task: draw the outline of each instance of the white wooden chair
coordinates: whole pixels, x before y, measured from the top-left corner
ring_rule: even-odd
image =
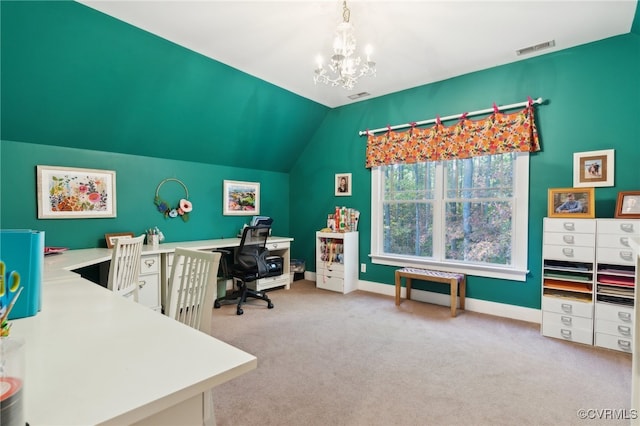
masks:
[[[213,304],[217,296],[217,275],[221,256],[221,252],[210,252],[176,248],[171,269],[168,291],[168,304],[167,315],[191,327],[199,330],[207,334],[211,333],[211,327]],[[216,424],[215,417],[212,390],[203,393],[203,424],[207,426]]]
[[[210,335],[213,304],[217,294],[217,274],[221,256],[220,252],[212,252],[192,250],[181,248],[176,248],[172,265],[168,287],[168,304],[167,315],[189,326]]]
[[[138,302],[139,281],[142,247],[145,236],[141,236],[132,238],[128,237],[124,238],[118,238],[115,243],[113,249],[109,272],[107,288],[117,294],[126,297],[132,297],[134,301]]]

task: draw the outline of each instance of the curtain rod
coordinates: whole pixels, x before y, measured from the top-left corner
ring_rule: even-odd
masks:
[[[378,133],[384,131],[394,130],[416,126],[421,126],[423,125],[437,122],[438,120],[443,121],[451,120],[460,118],[464,116],[472,116],[490,113],[496,110],[507,110],[529,105],[529,101],[533,104],[542,104],[542,98],[538,98],[534,100],[517,103],[501,106],[495,106],[492,108],[460,114],[420,121],[421,122],[403,124],[370,130],[359,131],[359,136]]]

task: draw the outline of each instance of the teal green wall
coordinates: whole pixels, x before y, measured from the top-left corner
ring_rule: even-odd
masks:
[[[573,153],[578,152],[614,148],[616,152],[615,187],[596,188],[596,217],[613,217],[617,191],[640,189],[640,148],[640,119],[640,35],[629,34],[598,42],[455,78],[332,110],[291,171],[291,232],[299,241],[297,255],[305,259],[308,269],[314,269],[314,248],[312,236],[317,229],[325,226],[327,214],[338,204],[361,210],[360,231],[360,263],[367,263],[367,273],[361,273],[359,279],[392,285],[396,268],[372,264],[369,260],[370,246],[370,171],[364,167],[366,139],[358,136],[358,131],[382,127],[487,108],[494,102],[502,105],[524,101],[528,96],[545,98],[545,104],[537,107],[537,122],[541,137],[542,152],[531,155],[530,176],[529,274],[525,283],[469,276],[467,287],[467,297],[535,308],[540,308],[540,281],[542,220],[546,213],[548,187],[572,187]],[[353,173],[353,197],[334,197],[334,173]]]
[[[150,227],[157,226],[163,231],[167,242],[176,241],[234,237],[250,216],[222,216],[223,179],[261,182],[261,213],[274,217],[273,232],[277,235],[289,235],[289,176],[285,173],[256,170],[114,153],[15,142],[3,140],[0,159],[1,171],[1,228],[26,228],[44,230],[46,245],[76,248],[105,246],[104,233],[123,232],[142,233]],[[36,172],[35,165],[61,165],[71,167],[87,167],[116,171],[117,218],[73,220],[55,219],[37,219],[36,189]],[[155,191],[159,183],[167,177],[178,178],[187,186],[193,207],[188,223],[178,218],[166,218],[157,211],[154,202]],[[175,204],[186,194],[178,183],[168,182],[159,189],[162,200]]]
[[[102,247],[104,232],[141,231],[157,224],[171,241],[232,236],[248,218],[222,216],[222,180],[229,179],[261,182],[262,213],[275,217],[274,232],[294,237],[292,256],[306,260],[307,270],[314,270],[314,235],[337,204],[361,210],[360,262],[367,264],[367,273],[359,274],[362,280],[392,285],[394,268],[370,264],[370,171],[364,168],[365,139],[357,135],[362,130],[486,108],[493,103],[505,104],[523,101],[528,96],[546,98],[546,104],[536,109],[543,150],[531,156],[529,275],[526,283],[469,277],[468,297],[535,308],[539,308],[542,218],[546,215],[546,188],[572,186],[572,157],[574,152],[616,148],[616,187],[596,189],[596,216],[612,217],[617,191],[640,188],[639,154],[640,40],[637,15],[630,34],[427,85],[332,110],[185,49],[74,2],[0,2],[1,9],[0,222],[1,228],[30,228],[46,230],[47,246]],[[40,164],[115,170],[117,174],[118,216],[112,219],[37,220],[35,166]],[[153,198],[157,184],[166,177],[180,178],[187,185],[195,209],[188,224],[176,219],[166,220],[154,210]],[[353,173],[353,197],[334,197],[334,174],[343,172]],[[181,188],[164,185],[162,196],[168,200],[181,198]]]
[[[188,50],[75,2],[65,1],[1,1],[0,5],[2,114],[1,119],[2,139],[33,143],[165,158],[247,168],[287,172],[326,113],[328,108]]]

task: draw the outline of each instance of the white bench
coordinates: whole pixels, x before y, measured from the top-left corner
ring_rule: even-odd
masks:
[[[465,301],[466,279],[465,274],[406,267],[395,271],[395,302],[396,306],[400,306],[401,282],[403,276],[406,281],[406,299],[410,301],[411,291],[411,280],[414,279],[450,284],[451,306],[451,316],[455,318],[456,312],[458,289],[460,294],[460,309],[465,309]]]

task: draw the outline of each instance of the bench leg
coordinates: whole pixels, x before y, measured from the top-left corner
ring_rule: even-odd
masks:
[[[450,296],[451,312],[451,316],[454,317],[456,316],[457,297],[458,287],[458,280],[453,278],[450,282]]]
[[[466,287],[466,276],[463,276],[460,283],[460,309],[464,310],[465,308]]]
[[[412,278],[410,277],[405,277],[406,283],[406,300],[411,300],[411,294]]]
[[[401,283],[401,278],[400,274],[397,270],[395,273],[395,305],[398,306],[400,305]]]

